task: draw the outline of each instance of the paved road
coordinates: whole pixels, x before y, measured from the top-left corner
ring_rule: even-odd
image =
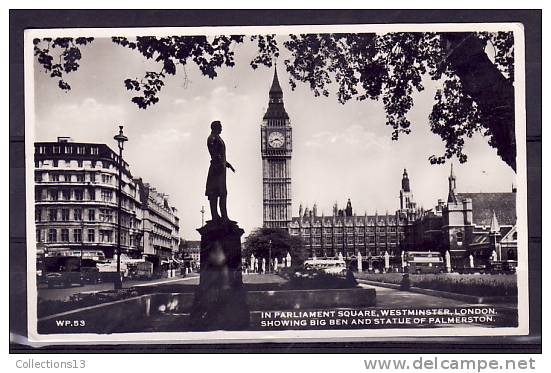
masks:
[[[50,289],[42,287],[38,288],[38,297],[47,300],[61,300],[77,293],[96,292],[109,290],[113,289],[113,282],[105,282],[98,284],[88,284],[81,287],[77,286],[66,288],[56,288]],[[158,285],[170,283],[182,283],[191,284],[198,283],[198,274],[193,274],[184,278],[180,277],[174,278],[165,278],[147,281],[130,280],[123,283],[123,287],[127,288],[135,286]]]
[[[68,288],[58,288],[50,289],[43,287],[39,288],[38,293],[39,298],[47,300],[62,300],[74,294],[80,293],[104,291],[113,289],[113,285],[110,281],[105,283],[95,284],[90,284],[80,287],[76,286]],[[166,278],[148,281],[141,281],[133,280],[123,282],[123,287],[127,288],[135,286],[151,286],[169,284],[176,284],[197,285],[199,282],[198,274],[193,274],[184,278],[180,277],[170,279]],[[270,274],[261,275],[257,274],[243,274],[243,281],[246,283],[282,283],[286,281],[278,275]]]

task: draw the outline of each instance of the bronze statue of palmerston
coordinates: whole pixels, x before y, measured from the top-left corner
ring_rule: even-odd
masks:
[[[206,185],[206,190],[205,194],[209,199],[211,215],[213,221],[220,220],[229,220],[228,217],[226,203],[227,199],[226,176],[226,167],[235,172],[234,168],[230,163],[226,161],[226,153],[225,144],[220,135],[222,131],[222,126],[219,120],[211,122],[211,133],[207,140],[207,145],[211,158]],[[218,213],[218,203],[220,207],[220,216]]]

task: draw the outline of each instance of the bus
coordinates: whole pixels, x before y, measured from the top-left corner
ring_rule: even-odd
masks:
[[[342,259],[332,258],[322,259],[309,259],[305,261],[303,265],[305,269],[310,269],[320,270],[328,274],[340,276],[345,276],[347,271],[346,262]]]
[[[429,251],[425,252],[406,252],[406,259],[409,273],[415,274],[432,273],[441,273],[445,272],[445,264],[444,259],[439,252],[432,252]]]
[[[104,252],[100,250],[83,251],[66,249],[68,250],[58,250],[37,257],[37,277],[38,283],[47,284],[49,288],[62,285],[68,287],[77,284],[81,286],[85,283],[99,283],[101,280],[97,264],[106,262]]]

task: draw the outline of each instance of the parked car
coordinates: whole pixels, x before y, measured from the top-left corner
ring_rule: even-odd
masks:
[[[45,278],[45,282],[47,283],[48,288],[52,288],[56,286],[70,287],[76,284],[83,286],[82,278],[80,272],[51,272],[46,274]]]
[[[95,267],[81,267],[81,277],[83,282],[86,283],[96,284],[100,282],[101,282],[101,280],[98,268],[94,266]]]

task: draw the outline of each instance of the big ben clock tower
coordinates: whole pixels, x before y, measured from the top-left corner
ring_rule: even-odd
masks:
[[[261,126],[261,150],[263,169],[263,226],[267,228],[282,228],[287,229],[288,224],[291,220],[292,209],[291,198],[291,164],[292,142],[292,131],[288,114],[285,110],[283,102],[283,93],[279,83],[276,68],[269,94],[269,104]]]

